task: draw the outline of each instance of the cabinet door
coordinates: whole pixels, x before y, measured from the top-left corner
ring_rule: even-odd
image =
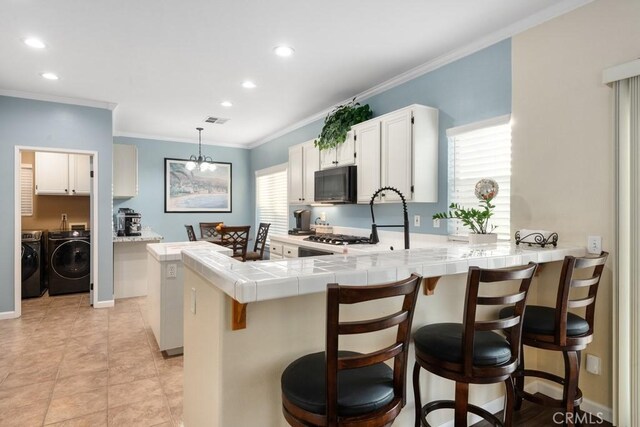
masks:
[[[138,189],[137,152],[137,147],[133,145],[123,144],[113,144],[113,198],[129,198],[137,196]]]
[[[288,199],[291,204],[301,204],[303,197],[303,159],[303,146],[300,144],[289,148],[288,177]]]
[[[35,152],[35,194],[44,195],[65,195],[69,194],[69,176],[68,172],[69,168],[68,154],[62,153]]]
[[[397,189],[404,194],[406,200],[411,200],[412,196],[411,190],[412,180],[412,128],[411,119],[412,115],[410,110],[404,110],[386,117],[381,121],[382,131],[382,186],[389,186]],[[386,192],[383,201],[399,201],[400,197],[394,193]]]
[[[91,180],[90,175],[91,171],[90,160],[90,155],[69,154],[69,179],[70,195],[90,195]]]
[[[304,183],[302,200],[305,204],[314,203],[315,185],[315,172],[319,170],[319,161],[320,152],[314,145],[313,141],[303,144],[304,164]]]
[[[341,144],[336,147],[336,166],[352,165],[355,164],[355,159],[354,155],[355,149],[355,143],[354,138],[355,132],[351,129],[347,134],[345,142]]]
[[[380,186],[380,122],[376,121],[371,123],[354,128],[355,134],[355,144],[357,171],[357,198],[358,202],[369,203],[373,194]]]
[[[331,168],[336,166],[336,148],[327,149],[319,151],[320,163],[320,169],[324,170],[325,169]]]

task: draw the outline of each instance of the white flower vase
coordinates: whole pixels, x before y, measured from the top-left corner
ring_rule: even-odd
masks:
[[[469,233],[469,244],[471,245],[484,244],[488,244],[497,243],[497,234],[493,233],[483,234]]]

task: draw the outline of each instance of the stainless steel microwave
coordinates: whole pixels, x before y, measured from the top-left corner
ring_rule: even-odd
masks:
[[[356,166],[345,166],[335,168],[327,169],[315,172],[315,193],[314,198],[315,202],[328,203],[339,203],[344,204],[357,202],[357,171]]]

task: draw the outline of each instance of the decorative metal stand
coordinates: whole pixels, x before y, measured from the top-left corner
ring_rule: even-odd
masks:
[[[549,235],[546,239],[542,233],[531,233],[525,236],[520,236],[520,231],[516,231],[515,236],[515,241],[516,245],[523,243],[528,244],[528,246],[539,245],[543,248],[547,245],[551,244],[555,247],[557,246],[558,234],[554,232]]]

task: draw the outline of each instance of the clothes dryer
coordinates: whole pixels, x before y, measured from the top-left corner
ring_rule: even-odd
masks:
[[[49,282],[49,295],[55,295],[83,292],[88,292],[90,288],[90,262],[91,246],[89,230],[74,230],[72,231],[60,231],[50,232],[48,236]]]
[[[43,233],[41,230],[22,231],[21,260],[22,294],[22,299],[27,298],[40,297],[46,290],[44,278]]]

